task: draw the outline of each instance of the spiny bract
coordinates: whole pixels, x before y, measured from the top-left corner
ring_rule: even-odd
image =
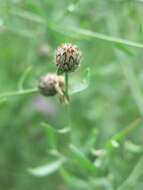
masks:
[[[67,44],[63,44],[62,46],[57,49],[56,54],[56,64],[58,68],[58,74],[61,74],[65,72],[73,72],[77,69],[80,64],[81,56],[81,52],[80,52],[78,47],[75,45],[69,44],[71,43],[65,43]]]

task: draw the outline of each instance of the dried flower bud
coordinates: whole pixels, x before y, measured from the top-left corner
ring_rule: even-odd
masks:
[[[56,54],[56,64],[58,68],[58,73],[61,74],[64,72],[74,72],[78,67],[80,63],[81,56],[81,52],[79,50],[77,46],[70,44],[63,44],[62,46],[57,49]]]
[[[53,96],[57,94],[58,93],[57,90],[58,89],[62,90],[60,91],[62,92],[64,88],[64,78],[62,76],[58,76],[55,74],[48,74],[42,77],[41,78],[39,82],[39,89],[42,94],[46,96]]]
[[[61,103],[65,103],[68,104],[69,102],[69,101],[65,95],[64,89],[65,87],[64,78],[65,77],[54,74],[48,74],[42,77],[41,78],[39,82],[39,89],[42,95],[47,96],[51,96],[58,95]]]

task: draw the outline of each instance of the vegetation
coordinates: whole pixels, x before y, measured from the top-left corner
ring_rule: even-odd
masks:
[[[48,0],[0,0],[0,143],[0,189],[5,190],[88,190],[143,190],[143,126],[142,122],[143,112],[143,63],[143,27],[142,23],[143,13],[143,0],[62,0],[58,1]],[[82,52],[82,60],[79,68],[74,72],[68,74],[68,86],[66,85],[70,98],[70,102],[68,105],[61,103],[57,97],[45,97],[41,95],[38,89],[38,84],[40,77],[48,73],[56,73],[57,68],[55,64],[55,51],[62,43],[69,43],[76,44]]]

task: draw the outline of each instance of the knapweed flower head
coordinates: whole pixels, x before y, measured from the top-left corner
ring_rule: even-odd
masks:
[[[43,94],[45,96],[53,96],[57,94],[57,93],[61,95],[62,97],[64,90],[64,78],[61,76],[59,76],[55,74],[48,74],[40,78],[39,85],[39,89],[42,95]]]
[[[58,74],[61,74],[65,72],[73,72],[79,67],[81,58],[81,52],[80,52],[78,47],[75,45],[69,44],[71,43],[67,43],[65,44],[64,44],[56,50],[56,64],[58,68]]]

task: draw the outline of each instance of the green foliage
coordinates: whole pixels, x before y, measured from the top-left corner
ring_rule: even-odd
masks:
[[[49,175],[56,171],[57,170],[61,167],[64,161],[65,160],[61,159],[59,160],[54,162],[47,165],[42,166],[34,169],[29,169],[29,172],[33,175],[40,177]]]
[[[58,1],[48,0],[35,1],[31,0],[0,0],[0,121],[0,189],[5,190],[41,190],[45,189],[56,190],[96,190],[139,190],[143,189],[143,127],[142,123],[143,113],[143,89],[142,85],[143,77],[143,42],[142,19],[143,15],[142,11],[143,7],[142,1],[136,0],[71,0],[62,0]],[[75,73],[70,73],[68,77],[69,87],[69,93],[71,100],[70,105],[63,105],[55,98],[47,98],[43,97],[39,94],[37,86],[39,78],[42,75],[56,71],[54,56],[55,49],[63,43],[70,43],[77,44],[80,48],[82,52],[82,60],[81,65]]]

